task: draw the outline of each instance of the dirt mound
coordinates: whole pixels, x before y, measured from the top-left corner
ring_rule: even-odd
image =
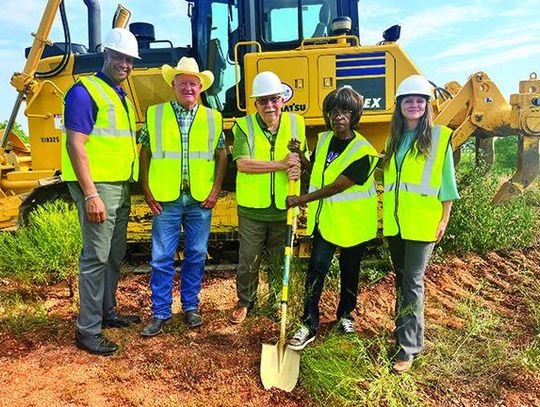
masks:
[[[279,325],[264,317],[250,318],[243,326],[231,326],[227,320],[227,312],[235,301],[234,272],[214,271],[206,275],[202,292],[202,309],[205,321],[202,327],[192,331],[185,328],[176,297],[173,306],[176,313],[165,334],[147,339],[140,337],[137,329],[107,329],[106,335],[121,345],[121,349],[116,356],[108,358],[92,356],[75,348],[73,339],[76,308],[66,296],[68,290],[60,284],[41,293],[49,320],[55,321],[54,327],[39,327],[29,332],[17,333],[0,326],[0,405],[51,406],[61,405],[122,406],[304,406],[313,404],[300,384],[291,394],[276,390],[265,391],[260,384],[259,371],[261,343],[275,343],[278,335]],[[426,318],[428,322],[457,328],[463,323],[454,312],[460,301],[471,293],[481,291],[481,300],[485,305],[508,317],[510,326],[527,331],[526,304],[519,300],[518,291],[524,284],[523,271],[540,278],[540,253],[537,248],[523,252],[491,253],[483,257],[469,255],[463,258],[450,257],[429,267],[426,277]],[[361,291],[356,322],[360,335],[369,336],[393,329],[394,290],[392,275],[375,285]],[[118,297],[121,313],[142,313],[143,318],[149,318],[148,274],[125,274],[121,280]],[[532,376],[521,377],[509,384],[499,405],[512,406],[540,406],[540,379]],[[337,298],[333,292],[324,292],[322,304],[322,326],[327,327],[333,322]],[[482,395],[472,394],[465,388],[460,390],[454,405],[493,405],[493,401],[484,400]],[[0,281],[0,293],[14,290],[7,281]],[[443,398],[434,391],[431,402],[438,406]]]

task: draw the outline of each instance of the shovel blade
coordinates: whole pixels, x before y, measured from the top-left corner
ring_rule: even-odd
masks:
[[[279,343],[275,345],[263,344],[262,348],[260,372],[261,376],[261,380],[265,389],[269,389],[273,387],[289,392],[293,390],[298,380],[300,360],[300,353],[285,346],[280,349]]]

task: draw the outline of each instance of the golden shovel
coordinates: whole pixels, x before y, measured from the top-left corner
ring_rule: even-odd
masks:
[[[284,268],[281,307],[280,337],[278,343],[274,345],[268,344],[263,344],[262,349],[260,371],[261,378],[264,388],[267,389],[274,387],[290,392],[295,386],[297,382],[299,374],[300,353],[287,347],[285,339],[287,316],[288,286],[290,263],[293,247],[293,208],[287,209],[287,231],[285,249]],[[289,195],[294,195],[294,181],[289,181]]]

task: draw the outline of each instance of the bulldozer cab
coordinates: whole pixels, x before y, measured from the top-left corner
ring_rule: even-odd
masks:
[[[216,78],[213,86],[207,93],[207,101],[211,106],[220,110],[225,118],[242,116],[246,113],[242,108],[245,104],[245,72],[243,64],[239,63],[239,78],[235,74],[235,47],[237,43],[254,41],[260,44],[262,52],[291,50],[299,47],[304,39],[311,38],[325,37],[331,34],[330,24],[337,16],[348,16],[352,23],[352,34],[358,35],[358,0],[255,0],[249,1],[227,0],[189,2],[188,13],[192,21],[192,47],[205,68],[214,72]],[[255,47],[244,47],[239,49],[237,59],[241,61],[246,54],[255,51]]]

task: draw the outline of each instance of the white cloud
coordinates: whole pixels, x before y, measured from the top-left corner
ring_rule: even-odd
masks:
[[[359,3],[359,19],[361,22],[366,21],[377,18],[399,15],[403,11],[398,8],[394,7],[388,7],[382,6],[377,2],[369,2],[366,1]]]
[[[437,60],[449,58],[464,57],[471,55],[478,54],[485,55],[498,50],[502,51],[510,47],[519,46],[523,47],[528,46],[533,46],[540,43],[540,33],[537,32],[536,27],[536,23],[531,24],[523,24],[516,26],[504,26],[496,31],[491,32],[482,38],[472,38],[462,37],[460,43],[456,43],[452,46],[434,54],[428,59],[433,60]]]
[[[522,17],[524,16],[529,17],[532,15],[536,15],[536,18],[538,18],[538,13],[540,6],[540,0],[533,0],[527,1],[521,0],[519,3],[519,7],[517,6],[513,8],[509,8],[501,12],[500,15],[506,17]]]
[[[513,62],[537,55],[540,57],[540,44],[518,47],[491,54],[483,54],[482,56],[478,57],[446,64],[438,69],[440,72],[451,73],[456,73],[469,72],[481,70],[485,70],[486,68],[498,65],[511,65]]]
[[[418,40],[424,41],[428,38],[437,38],[445,35],[447,31],[456,30],[456,24],[476,21],[489,18],[491,13],[480,5],[460,6],[450,5],[446,5],[441,7],[422,10],[414,14],[405,17],[400,23],[402,27],[402,38],[404,43],[417,41]]]
[[[525,34],[521,34],[505,38],[494,37],[474,42],[468,42],[456,45],[448,49],[433,55],[431,59],[435,60],[453,57],[457,57],[480,53],[485,54],[487,51],[495,49],[500,49],[516,45],[525,45],[530,43],[533,45],[536,43],[540,42],[540,35],[532,36]]]

